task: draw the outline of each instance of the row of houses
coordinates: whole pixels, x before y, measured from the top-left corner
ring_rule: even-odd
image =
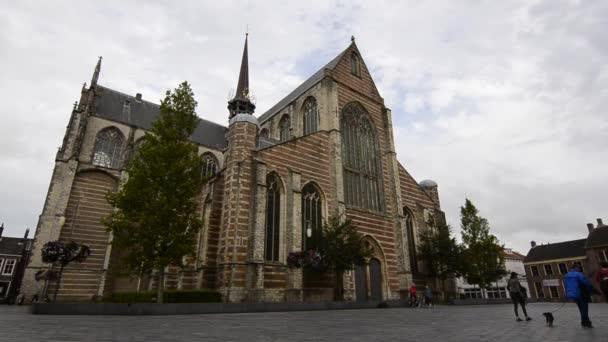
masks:
[[[32,242],[32,239],[28,238],[29,233],[29,229],[26,230],[23,238],[7,237],[3,237],[4,223],[0,227],[0,302],[5,302],[14,298],[18,295],[25,268],[29,260]]]
[[[586,238],[556,243],[543,244],[539,245],[532,240],[530,250],[523,261],[528,287],[533,290],[529,292],[531,297],[541,301],[565,301],[564,277],[574,263],[580,264],[586,277],[597,287],[595,283],[595,274],[600,268],[600,262],[608,262],[608,226],[603,223],[602,219],[597,219],[597,226],[591,223],[587,224],[588,233]]]

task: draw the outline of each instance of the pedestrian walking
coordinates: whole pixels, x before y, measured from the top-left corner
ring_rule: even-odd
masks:
[[[526,322],[531,320],[527,313],[525,299],[524,289],[521,285],[518,279],[518,275],[516,272],[512,272],[509,280],[507,286],[511,298],[514,305],[514,310],[516,317],[516,321],[520,322],[524,320],[519,317],[518,306],[521,306]]]
[[[432,289],[428,286],[426,286],[424,291],[424,295],[425,303],[428,307],[432,307],[432,302],[433,298]]]
[[[566,296],[567,298],[575,301],[579,310],[581,318],[581,324],[583,327],[592,328],[592,323],[589,318],[588,311],[588,306],[593,288],[591,284],[582,273],[582,266],[578,263],[574,263],[571,268],[571,269],[566,275],[564,279],[564,283],[566,290]]]
[[[608,303],[608,262],[603,262],[602,261],[600,270],[597,271],[595,277],[596,282],[599,284],[600,289],[604,296],[605,301]]]
[[[410,304],[409,302],[410,307],[416,304],[417,300],[417,295],[416,297],[417,292],[415,283],[412,283],[409,290],[410,298]]]

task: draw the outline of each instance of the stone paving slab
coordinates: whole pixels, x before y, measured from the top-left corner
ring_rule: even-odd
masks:
[[[148,342],[165,341],[344,341],[472,341],[506,341],[510,342],[529,341],[570,341],[574,342],[605,341],[608,335],[608,304],[592,304],[590,308],[591,318],[597,328],[587,329],[580,327],[578,313],[575,304],[569,303],[556,313],[556,319],[554,328],[545,327],[542,312],[558,309],[562,304],[539,303],[529,305],[528,310],[534,320],[530,322],[515,322],[511,305],[462,306],[439,306],[432,308],[412,309],[408,308],[268,313],[207,315],[150,316],[62,316],[30,315],[28,307],[0,306],[0,342],[31,341],[144,341]]]

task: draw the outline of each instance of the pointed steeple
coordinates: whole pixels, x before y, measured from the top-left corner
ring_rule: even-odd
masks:
[[[91,87],[95,87],[97,84],[101,68],[102,56],[99,57],[99,58],[93,74],[91,82]]]
[[[230,119],[237,114],[254,114],[255,106],[250,99],[249,79],[248,64],[248,33],[246,33],[245,43],[242,58],[238,82],[236,92],[234,98],[228,102],[228,108],[230,112]]]

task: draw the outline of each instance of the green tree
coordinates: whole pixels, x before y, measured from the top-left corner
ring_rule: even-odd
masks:
[[[117,210],[104,221],[109,231],[113,233],[112,245],[122,256],[122,262],[133,275],[156,270],[158,278],[157,302],[162,304],[165,272],[166,267],[170,265],[182,265],[184,256],[194,253],[196,236],[202,225],[202,221],[197,212],[198,204],[196,197],[205,181],[201,176],[202,160],[198,153],[198,148],[188,140],[197,126],[199,120],[195,111],[197,104],[190,86],[186,81],[173,91],[167,91],[166,96],[161,102],[159,118],[153,123],[151,132],[145,134],[145,142],[139,149],[127,168],[128,178],[118,192],[108,195],[108,200]]]
[[[463,267],[462,272],[468,283],[480,286],[483,289],[507,274],[504,263],[503,247],[495,236],[490,233],[490,227],[487,219],[480,216],[478,210],[469,199],[466,199],[465,205],[461,209],[461,219],[463,258]]]
[[[440,280],[442,292],[446,294],[445,282],[459,273],[461,268],[461,250],[456,240],[452,235],[452,230],[450,226],[441,220],[437,227],[431,227],[422,231],[419,235],[418,257],[423,261],[427,276]]]
[[[336,283],[335,300],[339,301],[343,300],[343,275],[345,271],[352,270],[357,266],[364,266],[367,258],[371,256],[371,252],[366,247],[363,242],[363,236],[357,232],[350,219],[342,220],[341,216],[331,216],[324,225],[320,249],[324,265],[335,272],[336,278]]]
[[[61,283],[64,268],[73,262],[83,263],[91,253],[89,246],[71,241],[66,244],[58,241],[49,241],[43,245],[41,252],[42,261],[49,264],[49,268],[44,277],[45,281],[45,285],[43,293],[43,297],[46,298],[46,292],[48,288],[48,280],[52,279],[54,276],[51,268],[57,264],[60,268],[56,276],[57,282],[53,297],[53,301],[56,301],[57,296]]]

